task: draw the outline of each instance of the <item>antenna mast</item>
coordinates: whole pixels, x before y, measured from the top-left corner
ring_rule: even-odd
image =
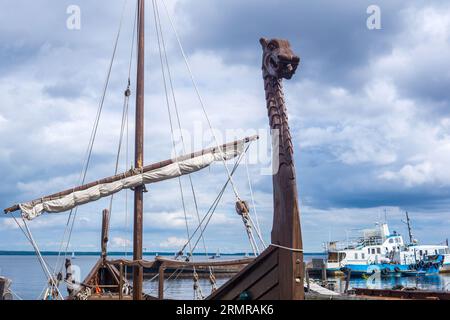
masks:
[[[406,214],[406,223],[408,228],[408,232],[410,241],[410,243],[413,243],[413,239],[412,230],[411,228],[409,215],[407,211],[405,212]]]

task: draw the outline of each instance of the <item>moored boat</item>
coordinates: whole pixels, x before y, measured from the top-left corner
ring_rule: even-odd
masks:
[[[387,223],[377,224],[375,228],[367,229],[362,230],[362,235],[358,237],[352,243],[348,242],[341,248],[338,247],[338,242],[330,242],[327,246],[327,253],[328,255],[326,263],[327,272],[332,274],[341,273],[345,273],[351,270],[353,275],[365,275],[379,272],[382,276],[395,275],[406,275],[410,274],[423,275],[436,274],[443,268],[450,264],[450,252],[448,246],[440,245],[419,245],[416,240],[410,239],[411,244],[405,244],[402,236],[395,231],[391,233]]]

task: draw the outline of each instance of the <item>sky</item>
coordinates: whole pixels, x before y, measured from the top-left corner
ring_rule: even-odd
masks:
[[[273,210],[271,176],[264,173],[268,163],[268,123],[262,78],[260,37],[289,39],[294,52],[301,57],[301,65],[293,79],[285,82],[284,87],[294,145],[304,247],[306,251],[321,251],[326,240],[345,240],[350,231],[370,227],[387,219],[392,229],[406,236],[404,213],[409,211],[415,237],[422,243],[440,243],[450,236],[450,58],[450,3],[438,0],[416,1],[284,0],[274,1],[164,0],[174,21],[216,136],[222,142],[257,133],[261,135],[261,142],[250,147],[248,166],[240,165],[234,180],[239,195],[251,203],[252,193],[263,239],[269,244]],[[122,15],[123,23],[86,181],[91,181],[114,174],[123,108],[123,93],[127,86],[133,30],[135,1],[39,0],[1,0],[0,25],[0,208],[41,197],[77,185]],[[186,221],[191,235],[198,222],[189,180],[185,177],[181,179],[186,210],[186,220],[177,179],[149,186],[144,199],[144,248],[149,251],[178,251],[187,240]],[[151,1],[147,1],[146,46],[146,67],[145,164],[171,158],[172,142]],[[162,4],[159,0],[161,22],[182,127],[189,150],[197,150],[215,143]],[[204,234],[207,251],[236,252],[251,251],[242,221],[234,209],[235,194],[229,186]],[[93,251],[100,249],[101,210],[109,206],[109,198],[78,208],[70,245],[70,250]],[[111,224],[109,250],[132,250],[132,194],[123,192],[114,198]],[[204,215],[227,179],[226,169],[220,164],[192,175],[200,216]],[[69,214],[43,215],[30,222],[29,226],[41,250],[59,250]],[[0,216],[0,250],[31,250],[31,246],[10,216]],[[131,98],[127,137],[121,152],[119,171],[129,170],[132,162],[134,93]],[[380,8],[381,29],[368,29],[367,22],[371,15],[366,11],[371,4]],[[73,4],[80,9],[80,26],[74,29],[72,11],[68,10]],[[131,73],[131,87],[134,92],[135,65],[134,55]],[[201,240],[198,251],[204,250]]]

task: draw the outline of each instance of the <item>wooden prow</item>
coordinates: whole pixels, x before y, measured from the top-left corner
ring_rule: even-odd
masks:
[[[273,191],[274,211],[271,239],[273,244],[300,250],[302,249],[302,243],[295,168],[293,157],[293,145],[288,122],[287,112],[282,85],[282,78],[290,79],[296,71],[300,60],[291,50],[289,42],[285,40],[269,40],[261,39],[263,50],[263,74],[269,120],[273,136],[274,147],[273,151],[274,159]],[[285,276],[285,281],[281,281],[283,296],[287,299],[304,299],[303,276],[303,253],[285,250],[279,252],[279,267],[280,277]],[[275,61],[278,68],[274,68],[273,61]]]
[[[300,60],[291,50],[289,42],[285,40],[271,40],[261,39],[261,44],[263,48],[263,75],[269,120],[273,138],[273,189],[274,205],[273,226],[271,236],[272,245],[261,254],[258,258],[210,296],[209,299],[231,300],[238,299],[265,300],[265,299],[296,300],[304,299],[302,242],[295,169],[293,158],[293,147],[282,86],[282,78],[291,79],[299,64]]]

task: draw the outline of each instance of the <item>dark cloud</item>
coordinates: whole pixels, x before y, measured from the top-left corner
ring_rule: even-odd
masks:
[[[204,49],[217,50],[232,63],[245,61],[254,64],[260,55],[258,39],[263,36],[285,38],[290,40],[295,50],[302,58],[302,73],[303,77],[342,84],[349,81],[356,85],[358,80],[353,71],[365,65],[370,57],[392,50],[393,44],[389,40],[401,30],[402,22],[397,15],[404,5],[403,1],[378,1],[382,11],[382,24],[383,30],[371,31],[366,28],[367,10],[372,1],[307,1],[285,0],[267,2],[263,4],[259,1],[253,0],[243,2],[235,0],[219,2],[201,0],[195,2],[195,6],[190,2],[180,2],[176,12],[187,20],[187,33],[184,38],[191,51]]]

